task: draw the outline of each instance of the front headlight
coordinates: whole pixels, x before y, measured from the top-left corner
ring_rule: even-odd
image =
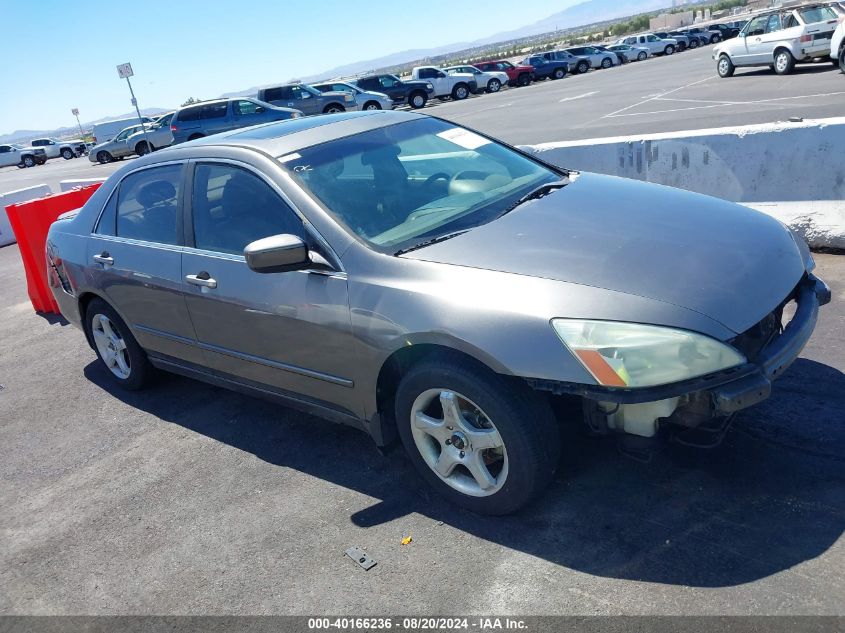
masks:
[[[291,113],[291,117],[289,118],[293,119],[300,118],[301,114],[300,112],[296,111]]]
[[[426,86],[427,90],[432,90],[434,89],[432,84],[430,83],[426,83]]]
[[[558,336],[595,379],[602,386],[637,388],[654,386],[677,382],[737,366],[746,362],[745,357],[734,348],[704,335],[666,327],[606,321],[554,319],[550,322]]]
[[[347,93],[348,94],[344,94],[344,100],[348,102],[350,102],[353,100],[353,96],[352,95]]]

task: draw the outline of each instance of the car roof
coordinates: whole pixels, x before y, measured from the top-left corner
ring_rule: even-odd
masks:
[[[425,117],[425,115],[407,112],[386,110],[350,112],[334,114],[326,114],[268,123],[217,134],[174,146],[174,149],[178,148],[222,146],[242,147],[255,149],[276,157],[312,146],[367,131]],[[164,159],[169,150],[162,150],[153,154]]]

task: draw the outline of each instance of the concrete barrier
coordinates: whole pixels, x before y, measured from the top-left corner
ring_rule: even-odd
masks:
[[[6,206],[16,203],[22,202],[42,197],[53,192],[47,184],[41,184],[22,189],[0,193],[0,246],[8,245],[17,241],[12,230],[5,210]]]
[[[668,133],[550,143],[523,147],[549,162],[574,169],[638,179],[706,194],[741,203],[776,217],[800,233],[815,247],[845,248],[845,117]]]
[[[104,182],[107,178],[92,178],[88,179],[69,179],[60,181],[59,185],[61,193],[77,187],[81,187]]]

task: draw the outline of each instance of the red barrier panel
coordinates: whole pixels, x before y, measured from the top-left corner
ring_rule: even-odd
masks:
[[[51,224],[62,214],[82,207],[101,184],[97,183],[88,186],[57,194],[53,194],[30,201],[9,205],[6,209],[9,221],[18,243],[26,274],[28,294],[36,312],[60,314],[59,308],[48,285],[45,250],[47,234]]]

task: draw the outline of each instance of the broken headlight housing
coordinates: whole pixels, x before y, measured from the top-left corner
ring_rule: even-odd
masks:
[[[624,388],[650,387],[682,381],[744,364],[747,360],[738,350],[709,337],[689,331],[665,327],[630,323],[590,320],[552,319],[551,325],[562,341],[600,385]]]

